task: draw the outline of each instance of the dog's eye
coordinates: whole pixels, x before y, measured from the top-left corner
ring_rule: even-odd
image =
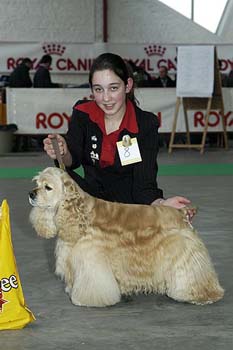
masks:
[[[45,188],[47,191],[51,191],[52,189],[50,186],[46,185],[45,184]]]

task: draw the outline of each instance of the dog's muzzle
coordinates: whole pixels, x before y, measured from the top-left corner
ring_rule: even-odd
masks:
[[[31,190],[33,191],[30,191],[28,195],[29,203],[33,206],[37,206],[36,198],[37,194],[35,190]]]

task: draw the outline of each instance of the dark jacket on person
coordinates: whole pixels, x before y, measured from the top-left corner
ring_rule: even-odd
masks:
[[[30,68],[23,63],[19,64],[10,75],[9,80],[9,87],[18,88],[28,88],[32,87],[32,81],[30,77],[29,72]]]
[[[39,66],[34,76],[33,83],[34,88],[54,88],[59,87],[59,84],[55,83],[52,82],[49,70],[45,67],[43,66]]]
[[[176,81],[171,79],[169,76],[167,76],[164,81],[164,83],[160,77],[159,77],[153,80],[152,83],[153,87],[176,87]]]
[[[138,133],[133,133],[126,129],[121,130],[118,139],[121,142],[123,135],[129,135],[131,138],[136,137],[141,155],[143,161],[136,163],[122,166],[117,149],[116,150],[113,164],[105,167],[101,167],[100,159],[103,137],[103,133],[97,124],[91,120],[88,112],[83,111],[83,107],[90,111],[92,106],[87,104],[95,104],[95,101],[78,101],[74,107],[66,137],[67,144],[73,160],[72,166],[66,170],[84,191],[96,197],[111,201],[126,203],[130,203],[151,204],[155,199],[163,197],[163,192],[158,188],[156,178],[157,174],[158,132],[159,123],[157,118],[154,114],[142,110],[133,104],[138,128]],[[85,175],[84,179],[73,171],[82,164]]]
[[[229,74],[226,78],[226,86],[229,87],[233,87],[233,71],[232,69],[229,73]]]

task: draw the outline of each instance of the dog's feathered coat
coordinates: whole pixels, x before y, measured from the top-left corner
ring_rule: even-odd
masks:
[[[30,216],[30,220],[38,235],[47,238],[58,236],[56,248],[56,274],[65,280],[66,290],[70,296],[73,303],[77,305],[96,306],[103,306],[112,305],[120,301],[122,294],[129,294],[141,292],[151,292],[165,294],[176,300],[199,304],[212,303],[222,298],[224,293],[220,285],[209,256],[207,250],[195,231],[186,220],[186,210],[179,210],[169,207],[126,204],[109,202],[95,198],[82,191],[78,185],[72,180],[68,174],[60,169],[51,167],[46,169],[35,178],[37,186],[29,195],[30,202],[33,206]]]

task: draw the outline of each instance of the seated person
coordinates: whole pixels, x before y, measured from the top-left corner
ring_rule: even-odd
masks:
[[[159,77],[153,80],[153,87],[176,87],[176,81],[171,79],[168,75],[168,70],[166,66],[161,66],[159,69]]]
[[[231,70],[228,75],[226,79],[226,85],[224,86],[229,87],[233,87],[233,70]]]
[[[9,87],[16,88],[28,88],[32,87],[32,82],[30,77],[29,72],[33,65],[33,64],[30,58],[24,58],[20,64],[16,67],[10,75],[9,80]]]
[[[132,73],[136,88],[137,87],[151,87],[151,82],[153,82],[153,80],[151,76],[143,67],[139,66],[138,66],[131,60],[130,59],[127,63],[128,68]]]
[[[51,78],[49,69],[52,63],[52,57],[49,55],[44,55],[41,59],[37,70],[34,76],[33,83],[34,88],[56,88],[61,87],[60,85],[51,81]]]

